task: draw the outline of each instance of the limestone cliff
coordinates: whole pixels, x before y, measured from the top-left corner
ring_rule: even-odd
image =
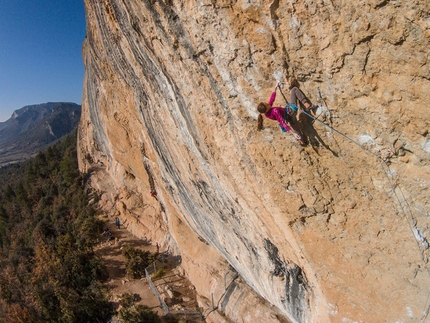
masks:
[[[126,227],[139,236],[150,238],[181,257],[183,270],[195,286],[209,322],[426,322],[430,280],[428,263],[430,158],[429,116],[430,70],[429,66],[430,6],[428,1],[402,0],[333,1],[181,0],[86,0],[87,34],[83,49],[86,70],[82,115],[79,133],[80,169],[92,173],[92,184],[103,193],[102,204],[112,215],[119,214]],[[268,100],[277,80],[285,81],[294,75],[299,81],[302,89],[312,101],[321,105],[317,112],[328,127],[302,114],[296,128],[303,133],[309,143],[306,147],[298,146],[291,134],[281,132],[275,121],[266,119],[263,131],[256,131],[257,103]],[[276,105],[285,105],[285,99],[278,90]],[[209,314],[212,298],[219,308]],[[284,87],[281,93],[288,97],[288,88]]]

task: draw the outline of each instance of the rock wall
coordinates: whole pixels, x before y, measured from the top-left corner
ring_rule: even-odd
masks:
[[[86,0],[87,34],[83,49],[86,72],[78,146],[81,171],[92,173],[92,183],[102,194],[101,203],[112,216],[119,215],[129,231],[158,243],[182,259],[181,267],[196,287],[207,322],[416,322],[427,319],[430,274],[428,262],[430,157],[429,120],[430,65],[429,58],[430,19],[428,2],[373,0],[359,2],[324,0],[315,1],[185,0]],[[281,132],[275,121],[266,119],[262,132],[256,130],[257,104],[268,100],[277,80],[286,82],[296,76],[302,89],[314,103],[320,104],[317,122],[302,113],[295,127],[309,141],[306,147],[298,146],[291,134]],[[289,93],[285,85],[277,94],[276,105],[284,105]],[[211,312],[212,300],[218,308]]]

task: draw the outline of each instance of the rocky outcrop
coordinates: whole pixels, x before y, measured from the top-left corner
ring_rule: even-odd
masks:
[[[429,276],[428,256],[430,159],[429,106],[430,75],[428,50],[430,33],[429,4],[410,0],[353,2],[317,1],[150,1],[86,0],[87,34],[83,49],[86,70],[82,115],[79,132],[80,170],[92,173],[92,184],[102,193],[101,204],[113,215],[119,215],[129,230],[139,236],[148,238],[181,257],[183,270],[195,286],[208,322],[397,322],[418,321],[427,315]],[[277,80],[285,81],[293,76],[298,79],[302,89],[313,102],[322,104],[317,113],[323,124],[302,114],[296,126],[310,144],[300,148],[292,136],[281,132],[275,122],[267,119],[262,133],[256,130],[256,104],[268,100]],[[283,105],[286,101],[278,90],[276,104]],[[281,92],[287,97],[289,92],[285,86]]]
[[[49,102],[47,103],[26,106],[13,112],[11,118],[4,122],[0,122],[0,167],[5,165],[22,161],[30,158],[70,133],[75,130],[80,119],[81,111],[81,106],[74,103],[58,102]]]

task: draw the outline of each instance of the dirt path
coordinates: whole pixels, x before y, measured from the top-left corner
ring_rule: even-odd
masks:
[[[126,293],[139,295],[140,299],[136,304],[146,305],[161,316],[166,314],[160,305],[160,302],[151,290],[149,285],[145,278],[137,279],[130,279],[126,276],[125,259],[122,253],[122,247],[126,245],[130,245],[136,248],[153,253],[157,251],[155,246],[149,244],[141,239],[137,238],[124,228],[118,229],[112,219],[104,218],[105,226],[112,234],[112,239],[108,242],[102,242],[96,250],[96,254],[103,257],[109,275],[108,284],[110,290],[110,300],[117,311],[122,294]],[[195,292],[194,288],[188,280],[184,277],[180,276],[177,267],[178,262],[177,259],[166,254],[161,253],[159,258],[156,263],[156,267],[164,269],[165,273],[161,278],[154,280],[154,284],[169,308],[170,313],[176,316],[187,316],[189,322],[202,322],[196,313],[197,304]]]
[[[155,252],[155,247],[149,245],[140,239],[134,236],[124,228],[117,229],[116,225],[111,221],[105,221],[105,228],[108,228],[112,234],[112,239],[108,242],[103,242],[96,251],[97,254],[103,257],[109,275],[108,284],[111,296],[110,300],[113,304],[115,309],[118,309],[121,296],[123,293],[138,294],[141,299],[137,304],[146,305],[161,315],[165,314],[160,307],[159,301],[153,294],[145,278],[139,279],[130,279],[126,276],[125,259],[122,253],[122,247],[126,245],[130,245],[146,251]]]

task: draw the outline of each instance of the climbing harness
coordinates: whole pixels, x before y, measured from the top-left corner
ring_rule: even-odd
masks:
[[[297,121],[296,116],[298,111],[298,107],[295,105],[291,103],[289,103],[282,91],[280,86],[281,84],[282,83],[278,82],[277,87],[279,88],[280,92],[285,100],[286,102],[284,114],[283,118],[288,122],[291,124],[295,124]],[[283,132],[287,132],[286,131],[281,125],[281,129]]]
[[[285,107],[284,115],[284,119],[292,124],[296,123],[297,121],[297,119],[295,117],[297,113],[298,109],[294,104],[288,103],[287,103]]]

